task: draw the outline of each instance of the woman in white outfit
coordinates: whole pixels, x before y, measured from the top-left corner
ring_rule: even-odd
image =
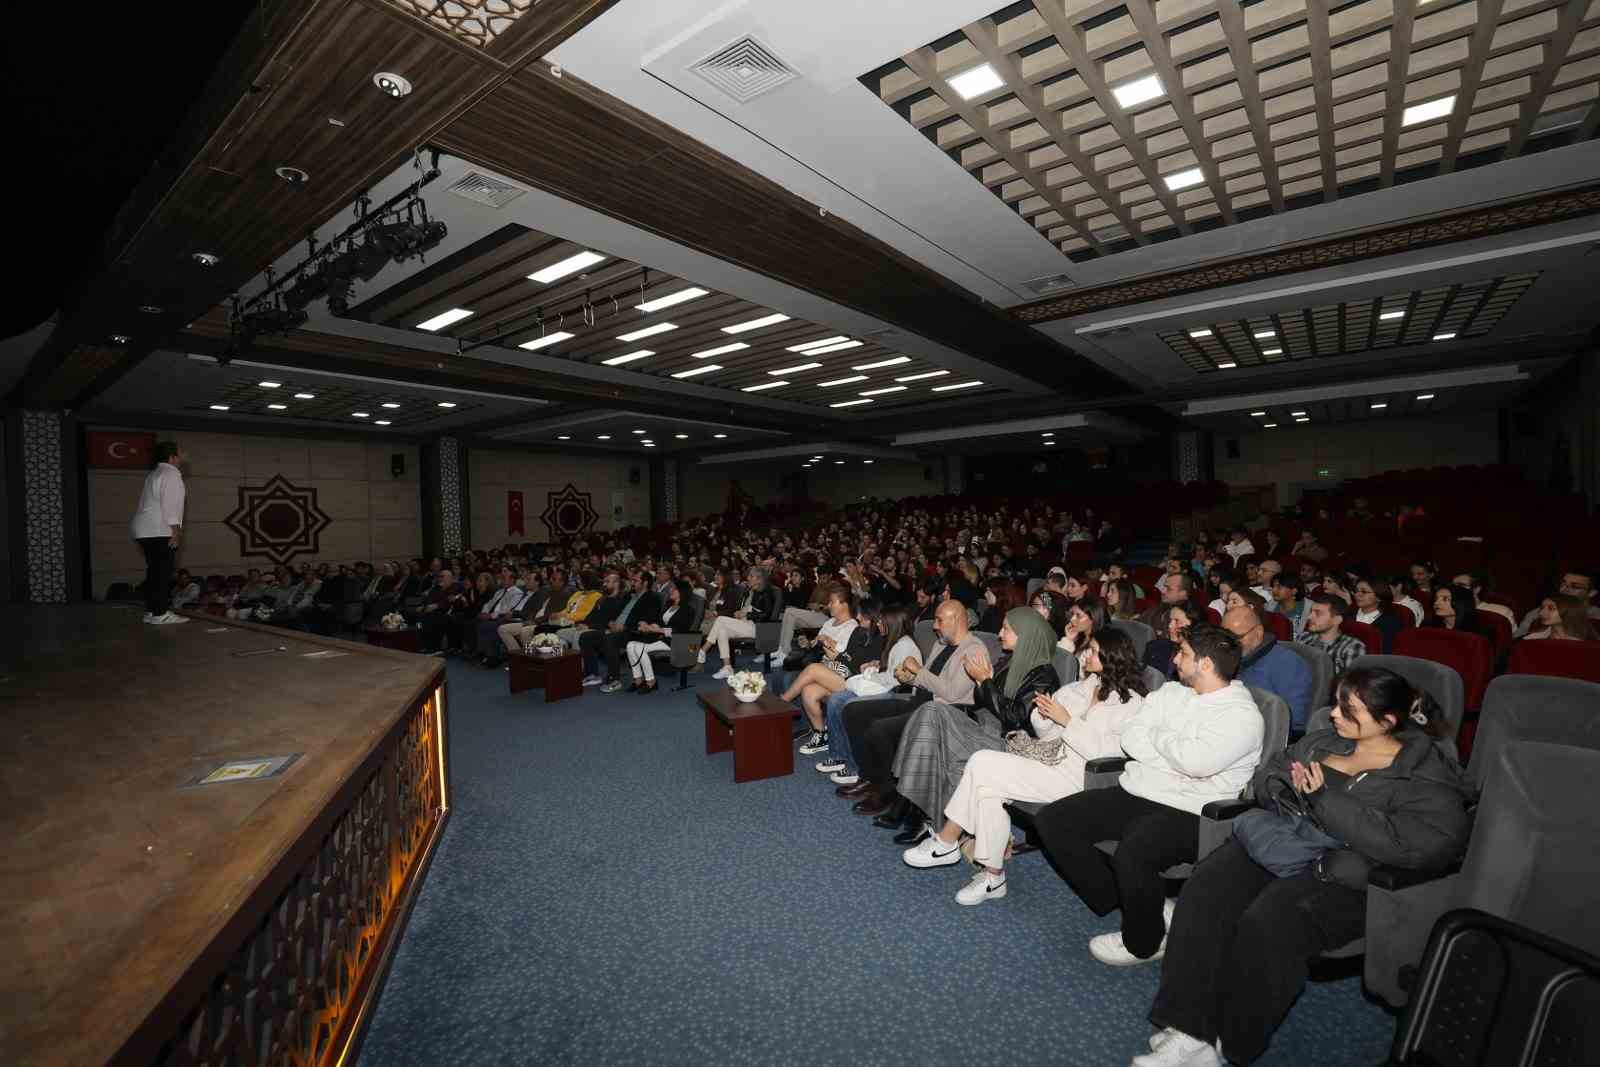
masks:
[[[1011,838],[1011,823],[1004,806],[1009,801],[1048,803],[1082,791],[1087,761],[1121,754],[1121,728],[1142,706],[1144,694],[1141,666],[1130,637],[1118,630],[1108,627],[1090,639],[1084,654],[1086,675],[1049,696],[1039,695],[1031,718],[1035,739],[1020,732],[1012,735],[1021,751],[978,751],[971,756],[945,811],[947,821],[939,832],[903,853],[904,862],[915,867],[949,865],[959,860],[960,851],[952,848],[965,832],[974,836],[973,859],[982,868],[956,896],[959,904],[972,905],[1007,895],[1003,863]]]
[[[693,614],[689,605],[694,594],[689,582],[679,578],[668,588],[668,608],[663,612],[661,624],[640,623],[639,632],[658,635],[659,639],[651,641],[629,641],[626,645],[626,653],[633,677],[633,693],[640,694],[655,691],[656,683],[651,653],[671,651],[670,637],[675,633],[688,632]]]

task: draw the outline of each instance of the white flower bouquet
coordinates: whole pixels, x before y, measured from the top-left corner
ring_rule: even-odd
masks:
[[[563,643],[558,635],[553,633],[544,633],[532,636],[525,644],[525,651],[529,654],[555,655],[562,651]]]
[[[391,612],[382,616],[381,623],[382,627],[387,630],[394,631],[405,628],[407,624],[403,614],[396,612]]]
[[[734,673],[728,679],[728,683],[737,698],[742,702],[752,702],[758,699],[766,689],[766,679],[764,675],[758,672],[745,670]]]

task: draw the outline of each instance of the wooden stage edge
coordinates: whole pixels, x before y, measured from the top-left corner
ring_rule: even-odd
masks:
[[[233,1063],[291,1063],[320,1067],[352,1062],[450,812],[446,674],[439,660],[256,624],[197,615],[182,626],[143,626],[137,609],[73,605],[21,608],[0,624],[0,699],[14,742],[0,753],[0,779],[21,808],[0,839],[14,862],[0,876],[9,911],[0,921],[0,1062],[36,1064],[104,1062],[172,1067]],[[184,788],[186,782],[226,760],[292,753],[300,757],[276,778]]]

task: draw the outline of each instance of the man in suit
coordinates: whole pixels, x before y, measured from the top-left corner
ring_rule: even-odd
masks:
[[[638,571],[629,578],[631,597],[616,619],[609,623],[602,637],[602,651],[606,664],[607,677],[601,687],[601,692],[612,693],[622,690],[621,663],[626,644],[630,641],[654,640],[636,628],[641,624],[661,625],[663,606],[661,595],[654,589],[654,577],[649,571]]]
[[[497,650],[502,644],[495,639],[501,627],[515,617],[528,595],[527,590],[518,581],[512,568],[505,566],[499,573],[499,590],[484,603],[475,622],[476,640],[474,647],[480,663],[486,667],[498,664]]]
[[[539,627],[552,611],[558,610],[572,596],[558,568],[549,584],[542,585],[537,572],[530,570],[525,573],[523,583],[526,596],[514,616],[497,627],[497,631],[504,650],[511,652],[521,652],[525,641],[539,631]]]

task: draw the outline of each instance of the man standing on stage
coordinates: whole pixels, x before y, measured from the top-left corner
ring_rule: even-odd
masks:
[[[156,466],[147,476],[131,526],[132,535],[144,552],[147,565],[145,592],[147,610],[142,622],[159,625],[185,623],[190,620],[170,610],[176,551],[182,540],[185,488],[179,467],[187,462],[187,454],[174,442],[158,442],[155,447]]]

